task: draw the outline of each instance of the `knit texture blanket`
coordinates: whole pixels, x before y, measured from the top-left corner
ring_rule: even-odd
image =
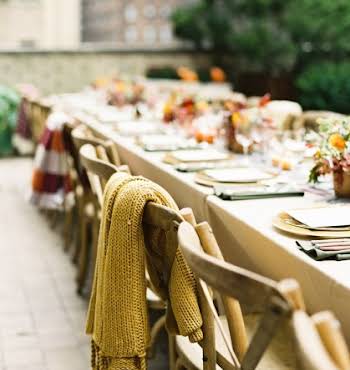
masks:
[[[124,173],[115,173],[108,182],[105,189],[94,282],[87,319],[87,333],[92,335],[92,369],[97,370],[142,370],[147,368],[146,354],[150,338],[146,296],[146,282],[145,272],[146,258],[153,286],[167,302],[167,329],[172,333],[188,336],[193,343],[202,340],[202,319],[197,299],[196,282],[180,250],[176,250],[175,258],[171,256],[166,247],[166,234],[156,227],[143,226],[142,220],[145,206],[150,201],[178,210],[174,201],[166,191],[156,184],[142,177],[133,177]],[[158,271],[160,264],[159,259],[163,260],[162,268],[170,266],[168,283],[165,287],[161,277],[163,271]]]

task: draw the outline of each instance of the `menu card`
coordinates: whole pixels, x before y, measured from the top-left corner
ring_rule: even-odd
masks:
[[[340,206],[328,206],[312,208],[302,209],[297,209],[286,211],[289,215],[299,222],[308,226],[311,228],[329,227],[333,227],[350,226],[350,205],[342,205]]]

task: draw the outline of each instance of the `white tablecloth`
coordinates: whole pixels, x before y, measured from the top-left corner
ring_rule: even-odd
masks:
[[[297,249],[295,242],[296,237],[282,233],[272,227],[272,221],[275,215],[284,210],[299,207],[304,207],[313,203],[318,200],[313,196],[241,201],[224,201],[212,195],[212,190],[194,183],[192,174],[179,173],[170,166],[161,162],[163,153],[147,153],[133,143],[131,138],[120,137],[108,126],[90,122],[89,126],[102,135],[111,139],[116,143],[122,162],[128,164],[133,174],[144,176],[164,187],[174,198],[180,207],[191,207],[196,215],[197,221],[208,220],[212,227],[227,260],[233,263],[277,280],[290,277],[297,279],[301,285],[308,309],[312,312],[328,309],[333,311],[341,322],[345,334],[350,344],[350,261],[315,261]]]
[[[277,280],[284,278],[292,277],[299,281],[307,304],[308,310],[312,312],[329,309],[333,311],[342,323],[343,329],[346,333],[348,341],[350,342],[350,261],[316,261],[297,249],[295,240],[299,238],[276,230],[272,225],[272,221],[275,215],[284,210],[294,208],[303,207],[313,203],[316,199],[309,197],[277,198],[273,199],[241,201],[225,201],[213,196],[207,198],[209,220],[226,259],[231,262]]]

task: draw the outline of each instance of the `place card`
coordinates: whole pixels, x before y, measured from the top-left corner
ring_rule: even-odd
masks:
[[[331,227],[335,227],[350,226],[350,205],[342,205],[340,206],[319,207],[303,209],[298,209],[290,210],[286,211],[289,215],[299,222],[311,228]]]

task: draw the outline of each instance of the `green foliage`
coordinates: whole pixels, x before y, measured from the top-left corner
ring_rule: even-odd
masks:
[[[210,70],[210,69],[203,67],[201,67],[196,69],[196,73],[198,74],[198,77],[201,82],[209,82],[211,81]]]
[[[335,60],[339,60],[350,54],[350,43],[347,38],[350,33],[350,0],[198,0],[193,4],[178,8],[172,16],[175,33],[179,38],[192,42],[196,47],[212,50],[214,57],[221,53],[232,56],[235,63],[235,67],[242,71],[264,72],[270,74],[293,71],[296,67],[299,70],[312,61],[331,58]]]
[[[204,35],[207,33],[207,27],[205,23],[205,17],[206,11],[205,2],[200,1],[195,4],[186,5],[177,9],[172,16],[172,20],[174,24],[174,30],[176,35],[180,38],[185,40],[189,40],[194,43],[197,48],[202,48],[203,40]]]
[[[300,55],[310,55],[314,57],[342,58],[350,53],[350,45],[348,36],[350,32],[350,0],[294,0],[289,2],[288,9],[284,16],[285,24],[293,39],[298,48]]]
[[[215,55],[224,54],[234,56],[236,62],[241,70],[259,72],[269,71],[273,74],[284,71],[288,71],[293,67],[296,56],[296,51],[288,33],[283,30],[283,12],[289,0],[199,0],[197,3],[178,8],[172,16],[175,33],[178,37],[192,42],[195,46],[213,51]]]
[[[0,85],[0,155],[6,154],[10,154],[12,151],[11,136],[16,124],[17,116],[17,110],[19,103],[19,96],[11,89]]]
[[[173,67],[164,66],[162,67],[150,67],[146,72],[146,77],[150,78],[159,79],[175,79],[175,80],[179,79],[175,68]]]
[[[162,66],[158,67],[150,67],[146,72],[146,77],[156,79],[166,79],[179,80],[179,77],[175,68],[171,66]],[[201,82],[210,82],[211,80],[210,72],[210,68],[202,67],[200,67],[196,69],[196,73],[198,74],[198,77]]]
[[[270,20],[268,17],[258,20],[241,24],[236,32],[232,32],[229,38],[232,52],[235,56],[235,59],[241,67],[240,69],[244,69],[244,65],[250,71],[258,72],[265,71],[273,75],[282,72],[287,72],[292,70],[296,60],[297,51],[290,39],[290,36]]]
[[[337,112],[348,114],[350,113],[350,62],[339,63],[325,62],[319,64],[313,65],[307,68],[297,79],[297,86],[300,92],[300,101],[304,108],[308,109],[325,110],[331,110]]]

